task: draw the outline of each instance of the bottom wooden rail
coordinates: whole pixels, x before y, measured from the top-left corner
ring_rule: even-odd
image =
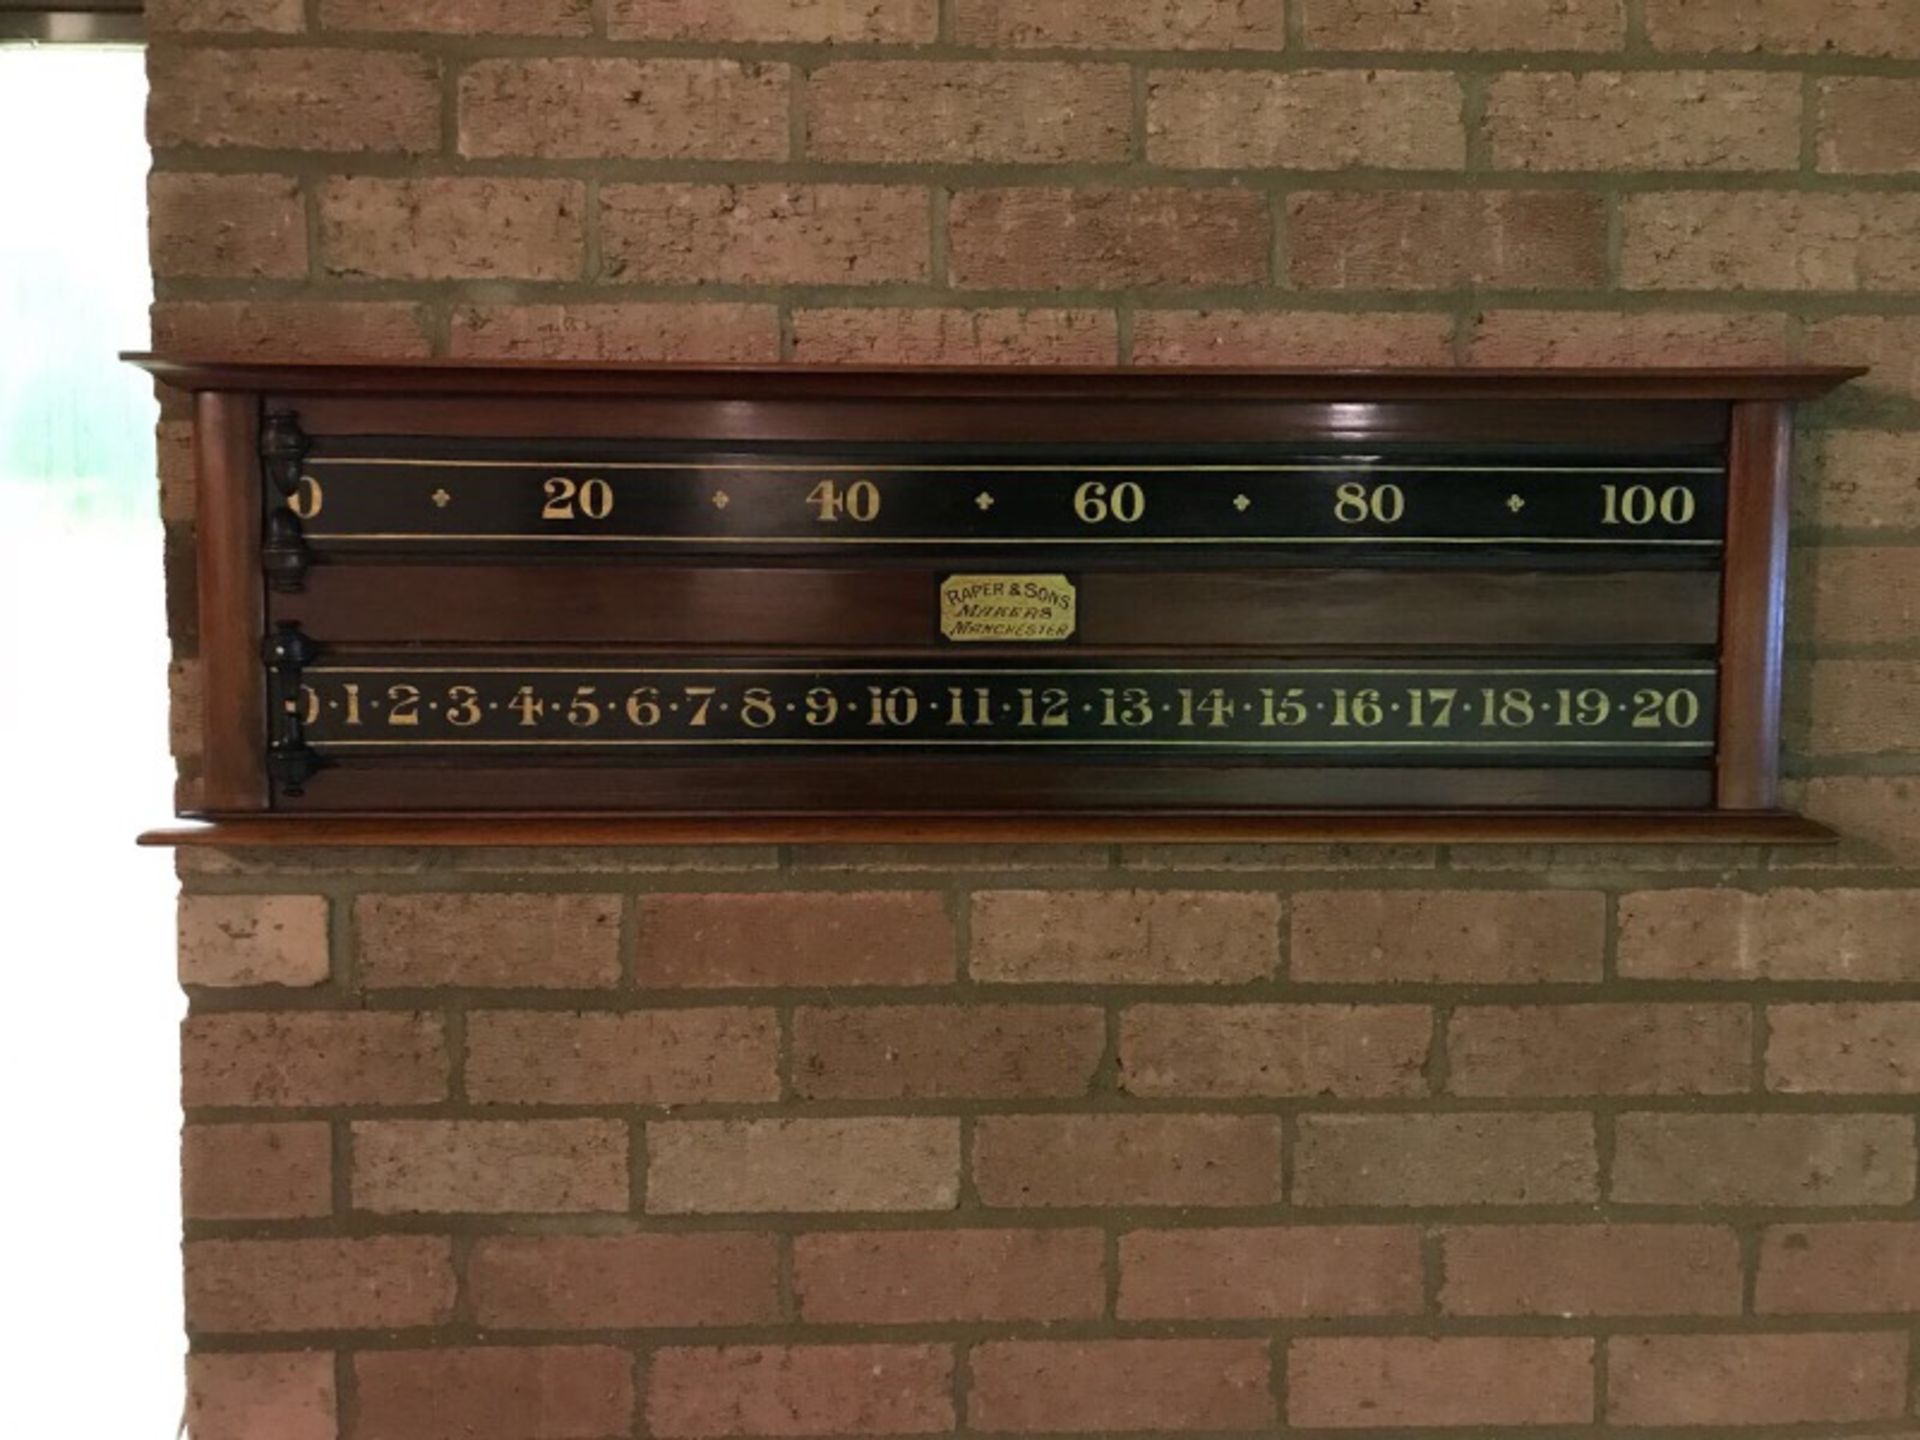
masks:
[[[206,823],[151,830],[138,838],[141,845],[227,848],[349,846],[475,847],[484,846],[602,846],[851,843],[1424,843],[1712,843],[1819,844],[1838,838],[1820,823],[1787,812],[1673,811],[1463,813],[1459,812],[1309,812],[1278,816],[1188,815],[1120,816],[965,815],[839,816],[771,815],[630,817],[524,813],[365,815],[346,817],[276,816],[214,817]]]

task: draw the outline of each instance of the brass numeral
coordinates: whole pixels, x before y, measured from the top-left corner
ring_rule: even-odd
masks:
[[[1691,489],[1682,485],[1669,486],[1657,491],[1652,486],[1635,484],[1624,487],[1606,483],[1602,488],[1603,508],[1602,525],[1638,527],[1649,525],[1656,519],[1670,525],[1685,525],[1693,520],[1697,512],[1697,501]]]
[[[1348,482],[1339,486],[1335,493],[1335,519],[1346,524],[1360,524],[1370,522],[1389,525],[1399,522],[1405,514],[1406,500],[1404,490],[1397,484],[1387,483],[1371,486],[1357,482]]]
[[[1129,481],[1108,486],[1105,482],[1086,482],[1075,490],[1072,503],[1077,519],[1086,524],[1102,524],[1110,519],[1122,524],[1135,524],[1143,518],[1146,507],[1146,499],[1142,485]]]
[[[598,477],[576,482],[570,477],[556,476],[546,480],[544,487],[546,500],[540,518],[549,521],[571,520],[579,516],[593,520],[603,520],[611,514],[614,506],[614,495],[609,482]]]
[[[321,482],[311,474],[302,474],[287,499],[287,505],[294,515],[302,520],[311,520],[319,516],[324,507],[325,495]]]
[[[823,523],[834,523],[844,517],[859,523],[870,523],[879,517],[882,504],[881,492],[876,484],[869,480],[857,480],[843,484],[829,479],[820,481],[809,493],[805,502],[814,507],[817,519]]]

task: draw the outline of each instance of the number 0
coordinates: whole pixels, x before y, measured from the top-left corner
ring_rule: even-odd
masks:
[[[320,481],[312,475],[302,475],[287,500],[287,506],[297,518],[310,521],[321,513],[324,503],[324,492]]]

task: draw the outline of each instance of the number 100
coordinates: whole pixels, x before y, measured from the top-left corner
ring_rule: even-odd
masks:
[[[1624,487],[1606,483],[1603,487],[1603,526],[1645,526],[1658,519],[1669,525],[1683,525],[1692,521],[1697,513],[1697,502],[1692,490],[1679,484],[1656,491],[1652,486],[1635,484]]]

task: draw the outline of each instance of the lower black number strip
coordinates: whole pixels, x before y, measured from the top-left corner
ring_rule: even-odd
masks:
[[[305,671],[297,705],[306,743],[322,755],[485,747],[622,752],[645,748],[1039,749],[1172,754],[1209,751],[1334,757],[1555,755],[1587,759],[1707,756],[1714,748],[1716,672],[1706,665],[1330,667],[1275,663],[1226,667],[868,667],[663,665],[626,667],[315,666]]]

